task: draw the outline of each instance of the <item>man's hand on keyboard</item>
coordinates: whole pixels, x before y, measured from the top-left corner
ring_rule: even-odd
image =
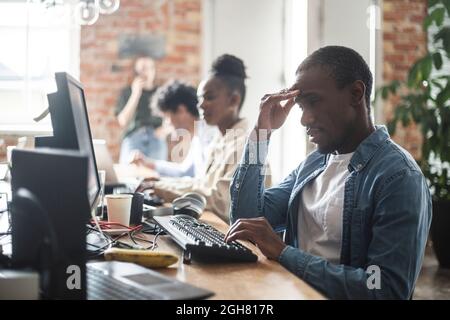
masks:
[[[235,240],[247,240],[253,242],[267,258],[277,260],[279,257],[282,251],[286,246],[284,242],[280,238],[273,230],[271,226],[266,219],[262,217],[257,218],[243,219],[238,219],[230,228],[226,235],[225,239],[226,243]]]

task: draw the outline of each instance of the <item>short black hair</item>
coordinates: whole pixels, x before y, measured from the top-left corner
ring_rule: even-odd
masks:
[[[370,99],[373,82],[372,74],[369,67],[361,55],[354,50],[343,46],[326,46],[317,50],[310,55],[301,63],[296,72],[299,73],[313,67],[319,66],[327,68],[336,82],[337,86],[341,89],[345,86],[350,84],[355,81],[360,80],[364,83],[366,88],[365,93],[366,106],[370,115]]]
[[[239,107],[240,110],[244,102],[246,91],[245,80],[247,77],[244,62],[239,58],[235,56],[228,54],[223,54],[216,59],[212,64],[211,73],[212,75],[221,79],[229,89],[231,91],[237,90],[241,96],[241,101]]]
[[[197,107],[198,100],[197,99],[196,89],[193,87],[179,81],[173,81],[161,87],[157,91],[153,100],[154,105],[162,111],[165,112],[176,112],[181,104],[185,105],[188,112],[198,119],[199,115],[199,111]]]

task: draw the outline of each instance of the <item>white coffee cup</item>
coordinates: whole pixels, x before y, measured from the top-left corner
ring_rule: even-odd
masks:
[[[108,221],[123,224],[121,225],[129,226],[130,220],[130,215],[132,200],[133,195],[129,194],[110,194],[105,196],[107,207],[108,217]]]

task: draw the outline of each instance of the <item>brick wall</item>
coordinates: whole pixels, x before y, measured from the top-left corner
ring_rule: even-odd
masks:
[[[406,79],[410,67],[417,59],[425,54],[427,39],[422,27],[422,22],[426,14],[427,0],[383,0],[383,51],[384,57],[383,74],[383,78],[386,83],[396,79],[401,80]],[[416,159],[420,159],[422,138],[420,130],[416,125],[413,124],[407,128],[397,127],[396,134],[393,138],[398,143],[407,149]],[[394,97],[384,104],[384,114],[387,121],[392,118],[394,105],[398,99]]]
[[[201,0],[173,0],[169,1],[151,0],[122,0],[120,9],[112,15],[101,15],[98,21],[92,26],[86,26],[82,28],[80,38],[80,79],[85,87],[93,136],[99,139],[105,139],[116,161],[119,155],[122,132],[114,116],[114,110],[120,90],[129,83],[132,70],[132,58],[119,58],[119,37],[125,35],[144,35],[162,36],[165,40],[165,57],[157,61],[157,83],[163,83],[170,79],[177,79],[184,80],[193,85],[197,85],[200,79],[201,53]]]
[[[120,146],[121,132],[114,116],[113,111],[120,89],[128,83],[131,66],[131,59],[118,59],[118,37],[123,34],[153,35],[151,34],[164,35],[166,39],[166,57],[158,62],[158,82],[173,78],[184,79],[194,85],[198,83],[200,75],[201,55],[201,0],[172,0],[167,2],[156,0],[122,0],[120,9],[112,15],[101,15],[98,21],[92,26],[83,27],[81,33],[81,82],[85,85],[93,134],[95,138],[106,139],[113,154],[117,160]],[[383,77],[385,83],[394,79],[404,79],[411,64],[426,51],[426,36],[422,28],[422,21],[426,14],[426,0],[383,0],[383,52],[384,56]],[[394,139],[412,153],[414,157],[420,158],[421,132],[414,124],[408,128],[398,130]],[[384,104],[384,114],[388,121],[392,116],[395,99]],[[159,11],[155,11],[155,4],[163,3]],[[4,154],[4,148],[0,148],[0,159]],[[7,143],[12,141],[5,139]]]

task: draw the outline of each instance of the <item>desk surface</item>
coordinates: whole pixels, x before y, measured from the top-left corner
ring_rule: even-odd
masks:
[[[156,270],[162,273],[188,283],[211,290],[216,293],[211,299],[300,299],[324,299],[323,296],[303,281],[288,271],[278,263],[267,259],[256,247],[249,243],[245,243],[252,251],[258,255],[258,261],[254,263],[205,264],[197,262],[194,259],[189,265],[183,264],[181,256],[182,253],[180,247],[167,236],[162,236],[157,239],[158,246],[157,251],[165,251],[175,253],[180,257],[178,263],[168,268]],[[213,213],[205,212],[200,219],[212,225],[222,232],[226,232],[228,226]]]
[[[231,300],[236,299],[248,300],[267,299],[325,299],[322,295],[303,281],[288,271],[277,262],[268,259],[251,243],[246,242],[245,245],[258,255],[258,261],[254,263],[244,263],[210,264],[200,263],[194,260],[188,265],[182,263],[182,249],[168,236],[160,236],[157,241],[158,245],[156,251],[165,251],[174,253],[179,256],[179,261],[171,267],[156,270],[166,275],[191,284],[211,290],[216,294],[211,299]],[[225,233],[228,228],[227,224],[210,212],[204,212],[201,219]],[[3,213],[0,217],[0,228],[5,232],[8,226],[7,215]],[[149,235],[150,240],[154,237]]]

